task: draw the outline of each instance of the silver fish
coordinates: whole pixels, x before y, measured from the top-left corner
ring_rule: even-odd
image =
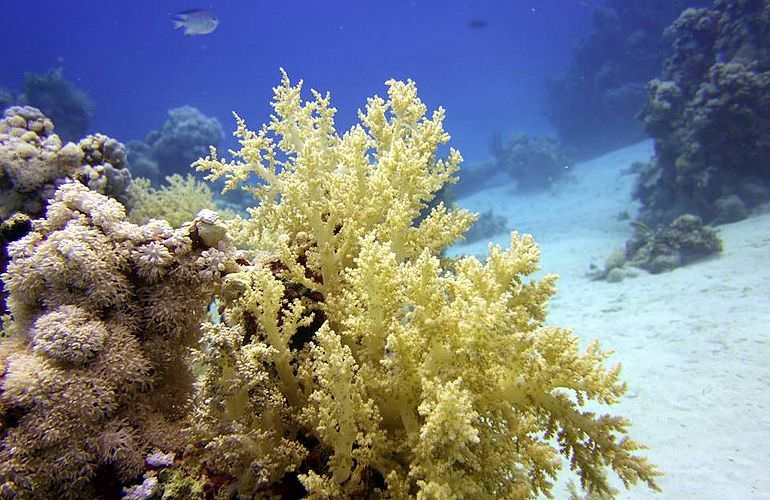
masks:
[[[199,9],[193,9],[179,12],[170,16],[176,29],[184,28],[184,35],[189,36],[205,35],[214,31],[219,24],[219,20],[211,11]]]

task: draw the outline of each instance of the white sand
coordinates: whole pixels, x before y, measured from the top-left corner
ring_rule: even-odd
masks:
[[[663,492],[659,498],[688,499],[719,499],[770,498],[770,214],[765,213],[740,222],[718,227],[726,249],[720,256],[656,276],[643,272],[618,284],[590,280],[584,276],[590,262],[601,264],[614,248],[621,248],[632,232],[628,221],[618,221],[617,214],[625,209],[633,216],[636,208],[629,198],[635,176],[621,173],[635,161],[646,161],[652,153],[651,142],[645,142],[575,166],[570,178],[548,193],[525,196],[516,193],[513,186],[505,185],[459,200],[460,205],[476,211],[491,209],[508,218],[511,229],[532,233],[541,245],[543,271],[560,274],[559,293],[551,304],[550,323],[573,327],[583,340],[599,339],[605,349],[617,351],[611,360],[622,363],[630,391],[621,404],[608,410],[632,418],[631,437],[649,446],[648,455],[666,475],[659,480]],[[626,492],[621,486],[620,498],[648,498],[654,496],[643,485]],[[485,254],[486,243],[458,246],[453,253]],[[494,241],[507,246],[508,235],[499,235]],[[556,494],[558,499],[567,496],[562,484]]]

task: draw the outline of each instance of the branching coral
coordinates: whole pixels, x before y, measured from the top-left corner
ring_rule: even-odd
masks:
[[[588,491],[609,492],[606,469],[613,469],[627,487],[642,480],[655,489],[655,468],[635,452],[641,447],[627,436],[628,420],[587,410],[586,403],[615,404],[625,391],[618,368],[604,368],[607,355],[595,343],[582,352],[572,331],[545,325],[546,303],[555,291],[553,275],[535,281],[528,277],[538,269],[539,250],[531,237],[513,234],[507,251],[493,245],[486,263],[467,257],[445,267],[439,257],[440,251],[463,235],[473,220],[472,214],[438,204],[425,218],[419,216],[442,186],[453,181],[462,157],[451,148],[446,159],[437,158],[438,148],[450,140],[443,128],[444,109],[439,109],[429,118],[412,82],[388,81],[388,98],[372,97],[359,115],[361,123],[340,136],[335,130],[329,95],[313,92],[313,101],[302,103],[301,84],[292,86],[285,74],[275,93],[273,120],[254,133],[237,117],[241,148],[232,162],[221,161],[214,152],[196,165],[214,178],[225,177],[228,190],[243,184],[260,202],[235,228],[241,240],[264,252],[249,270],[228,275],[223,286],[224,324],[209,325],[196,359],[203,372],[197,384],[192,426],[204,447],[205,462],[237,483],[241,494],[308,494],[313,497],[359,496],[379,490],[388,497],[453,498],[527,497],[550,492],[564,454]],[[265,184],[245,184],[254,175]]]
[[[221,276],[238,268],[235,252],[225,239],[206,242],[199,234],[224,234],[208,227],[220,223],[200,217],[176,230],[157,220],[140,227],[126,221],[124,209],[118,202],[94,192],[74,181],[60,186],[48,207],[46,218],[35,221],[31,232],[9,246],[11,261],[3,277],[13,322],[0,346],[0,489],[27,497],[92,497],[97,489],[108,496],[116,493],[104,491],[104,486],[140,477],[145,468],[144,456],[154,448],[181,453],[184,446],[177,422],[185,416],[192,376],[184,362],[185,349],[198,338],[199,326]],[[201,258],[205,252],[217,252],[217,260]]]

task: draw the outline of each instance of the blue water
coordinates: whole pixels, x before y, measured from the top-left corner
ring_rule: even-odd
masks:
[[[434,0],[297,0],[275,1],[233,0],[205,3],[143,0],[128,2],[79,1],[75,2],[29,2],[2,0],[4,49],[0,55],[0,87],[22,88],[24,72],[41,73],[62,66],[64,77],[86,92],[95,104],[90,128],[124,141],[144,138],[148,131],[162,127],[168,109],[189,104],[220,120],[228,137],[233,127],[231,112],[235,110],[255,126],[268,118],[271,89],[279,81],[278,67],[284,67],[293,80],[304,79],[307,85],[332,94],[340,126],[347,128],[369,95],[384,92],[383,81],[393,78],[416,80],[421,96],[431,109],[441,105],[448,109],[447,129],[453,136],[453,143],[470,161],[487,159],[491,135],[519,131],[538,133],[549,130],[542,109],[544,77],[560,73],[568,62],[573,44],[590,28],[593,7],[577,0],[442,1]],[[220,18],[220,26],[208,36],[186,37],[173,29],[168,14],[190,8],[209,8]],[[473,28],[468,25],[473,19],[488,22],[486,27]]]

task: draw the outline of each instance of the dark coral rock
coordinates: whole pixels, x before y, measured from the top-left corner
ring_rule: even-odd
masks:
[[[79,90],[69,81],[63,78],[62,69],[60,68],[43,74],[26,74],[23,93],[20,98],[21,102],[39,108],[48,117],[56,123],[56,132],[64,142],[78,140],[87,133],[90,123],[92,105],[86,94]]]
[[[152,149],[150,145],[143,141],[130,141],[127,145],[127,154],[129,166],[128,167],[134,177],[140,177],[149,179],[158,182],[161,178],[158,162],[152,158]]]
[[[634,194],[643,204],[639,219],[651,226],[664,225],[683,213],[695,213],[709,223],[731,222],[766,200],[770,181],[770,83],[770,0],[727,1],[716,0],[711,8],[687,9],[666,32],[672,44],[671,53],[665,63],[663,76],[650,82],[648,102],[641,115],[649,134],[655,138],[655,157],[641,175]],[[739,197],[746,210],[740,210],[733,196]]]
[[[770,190],[768,185],[760,179],[755,177],[751,177],[744,180],[738,187],[738,194],[742,200],[746,200],[746,203],[750,206],[757,206],[770,200]]]
[[[168,110],[168,118],[160,131],[154,130],[149,133],[144,141],[131,141],[128,146],[129,169],[135,176],[148,178],[159,182],[164,176],[176,173],[189,173],[192,162],[208,154],[209,146],[218,146],[224,136],[221,125],[216,118],[206,116],[195,107],[187,105]]]
[[[645,83],[658,75],[668,47],[661,35],[667,25],[671,23],[682,10],[691,5],[692,1],[680,0],[653,1],[647,0],[610,0],[595,9],[593,31],[576,45],[566,74],[546,81],[546,116],[557,131],[561,143],[582,159],[642,140],[645,136],[643,126],[635,117],[645,105]]]
[[[745,204],[738,195],[733,194],[718,199],[715,203],[715,210],[716,212],[714,222],[716,224],[720,224],[734,222],[744,219],[748,216],[748,211]]]
[[[92,134],[79,141],[78,146],[83,151],[83,164],[76,174],[74,178],[95,191],[116,199],[125,205],[129,200],[128,189],[132,179],[130,171],[126,168],[127,164],[126,147],[118,141],[103,134]]]
[[[0,88],[0,113],[1,113],[16,103],[16,98],[13,92],[8,89]]]
[[[466,243],[470,243],[484,240],[488,241],[494,236],[508,231],[509,227],[507,218],[503,216],[495,214],[491,209],[484,212],[480,213],[478,218],[471,227],[464,235]]]

